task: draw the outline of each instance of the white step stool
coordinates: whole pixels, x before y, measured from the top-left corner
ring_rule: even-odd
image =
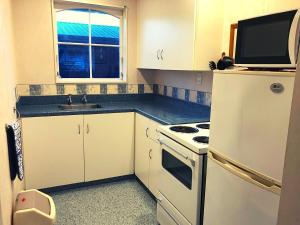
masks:
[[[55,220],[56,214],[55,206],[52,198],[49,196],[37,190],[26,190],[28,191],[23,191],[18,194],[16,202],[16,207],[13,218],[13,225],[50,225],[54,224]]]

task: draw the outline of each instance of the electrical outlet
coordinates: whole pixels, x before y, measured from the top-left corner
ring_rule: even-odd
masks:
[[[199,85],[200,84],[201,86],[203,79],[202,75],[197,75],[196,79],[196,83]]]

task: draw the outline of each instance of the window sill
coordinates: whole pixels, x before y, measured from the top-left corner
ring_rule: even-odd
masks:
[[[105,83],[123,84],[128,82],[126,80],[118,79],[112,79],[106,78],[108,79],[103,78],[99,79],[88,79],[82,78],[78,79],[74,78],[57,78],[56,81],[57,84],[98,84]]]

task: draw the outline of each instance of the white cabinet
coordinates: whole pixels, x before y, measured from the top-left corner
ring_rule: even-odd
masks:
[[[112,113],[108,114],[68,116],[42,117],[26,118],[22,119],[24,152],[25,178],[26,189],[35,188],[45,188],[59,186],[76,183],[132,174],[134,173],[134,113]]]
[[[153,1],[149,0],[145,0],[137,2],[139,6],[138,11],[138,22],[139,26],[137,27],[138,31],[139,49],[139,68],[145,68],[154,69],[158,68],[161,63],[160,57],[162,46],[161,41],[162,41],[159,37],[159,35],[161,28],[158,24],[160,16],[160,1],[156,0]],[[150,19],[153,18],[153,20]]]
[[[147,131],[148,127],[149,119],[142,116],[138,114],[136,114],[135,123],[135,174],[146,187],[148,187],[148,182],[149,160],[149,150],[150,152],[149,144],[149,140],[147,136]]]
[[[136,114],[135,127],[135,174],[147,188],[151,191],[153,195],[157,197],[158,190],[157,187],[157,182],[158,174],[160,166],[160,145],[158,142],[158,133],[156,129],[159,124],[139,114]]]
[[[37,117],[22,119],[25,174],[25,179],[26,189],[35,188],[46,188],[70,184],[103,179],[126,175],[135,174],[156,197],[157,195],[157,176],[160,166],[160,146],[158,140],[157,123],[143,116],[133,113],[111,113],[109,114],[79,115],[73,116]]]
[[[109,114],[85,115],[84,118],[85,129],[84,136],[85,171],[85,180],[90,181],[126,175],[133,174],[134,172],[134,113],[113,113]]]
[[[223,14],[222,10],[223,0],[144,0],[138,2],[138,68],[172,70],[208,70],[208,62],[212,60],[216,61],[220,58],[223,26]]]
[[[161,165],[161,159],[162,159],[160,151],[160,144],[156,141],[150,140],[149,147],[150,151],[149,158],[150,156],[149,165],[149,170],[148,174],[149,176],[148,181],[149,189],[154,196],[157,197],[158,197],[158,182]]]
[[[84,166],[83,143],[83,115],[77,116],[66,116],[44,117],[26,118],[22,119],[23,139],[24,164],[25,168],[25,183],[26,189],[36,188],[37,189],[57,186],[81,182],[84,182]]]

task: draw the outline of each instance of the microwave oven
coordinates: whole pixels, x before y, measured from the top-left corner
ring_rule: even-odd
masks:
[[[294,10],[285,12],[238,21],[238,26],[235,51],[235,65],[250,68],[295,68],[297,63],[297,58],[299,49],[300,33],[300,10]]]

